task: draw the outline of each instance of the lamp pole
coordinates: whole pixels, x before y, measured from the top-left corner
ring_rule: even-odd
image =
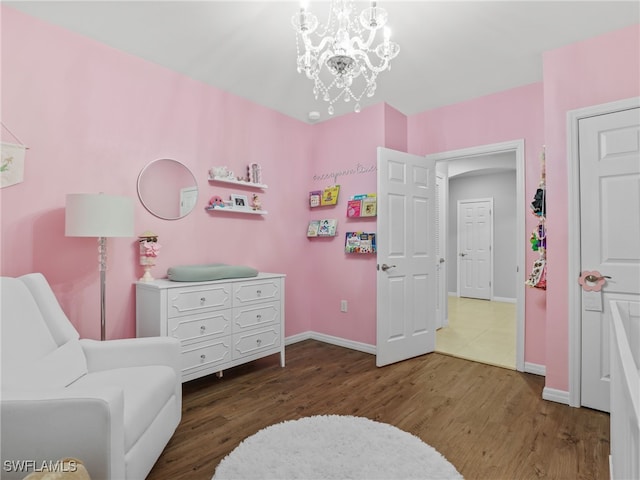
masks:
[[[100,304],[101,326],[101,339],[102,341],[106,340],[106,267],[106,241],[107,241],[106,237],[99,237],[98,241],[99,245],[99,260],[100,282]]]

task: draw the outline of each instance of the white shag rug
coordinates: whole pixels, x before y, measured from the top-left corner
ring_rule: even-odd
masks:
[[[218,464],[213,480],[243,479],[281,480],[304,479],[368,479],[400,480],[417,479],[429,480],[444,479],[462,479],[461,475],[441,454],[414,435],[387,424],[377,422],[362,417],[330,415],[309,417],[284,422],[270,426],[247,438]]]

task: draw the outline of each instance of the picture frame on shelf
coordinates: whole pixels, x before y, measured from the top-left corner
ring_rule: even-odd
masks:
[[[243,210],[249,210],[250,208],[248,197],[245,195],[235,194],[231,194],[230,196],[232,204],[232,209]]]
[[[260,164],[253,162],[248,165],[247,170],[248,174],[247,177],[247,181],[254,184],[262,184],[262,170]]]

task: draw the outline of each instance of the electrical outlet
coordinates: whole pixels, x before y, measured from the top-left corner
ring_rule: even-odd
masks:
[[[340,310],[341,312],[346,313],[348,308],[347,300],[341,300],[340,306]]]

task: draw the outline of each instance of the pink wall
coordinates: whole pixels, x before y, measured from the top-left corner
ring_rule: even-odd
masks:
[[[308,247],[303,228],[295,232],[291,225],[303,225],[307,219],[306,185],[290,179],[309,178],[309,155],[312,127],[170,71],[2,6],[2,120],[27,146],[25,182],[0,190],[2,214],[1,274],[15,276],[40,270],[49,280],[67,315],[84,337],[99,338],[99,287],[95,239],[64,237],[64,206],[66,193],[101,192],[126,195],[134,199],[136,233],[151,230],[157,234],[163,247],[153,274],[163,276],[170,265],[219,261],[249,265],[264,271],[287,273],[286,335],[309,331],[308,299],[315,295],[308,285],[309,269],[306,261]],[[149,161],[169,157],[185,163],[195,175],[201,192],[197,209],[184,219],[173,221],[160,220],[146,211],[137,199],[136,184],[138,173]],[[109,339],[135,335],[133,282],[142,275],[137,256],[137,240],[110,239],[107,281],[107,332]],[[263,217],[208,213],[203,209],[212,194],[244,193],[207,182],[208,168],[223,164],[240,173],[254,160],[263,166],[264,183],[270,186],[262,195],[263,206],[270,213]],[[3,132],[3,141],[13,140]]]
[[[540,165],[539,156],[544,143],[543,134],[543,84],[536,83],[464,102],[432,110],[409,117],[409,152],[423,155],[521,139],[525,139],[525,191],[526,199],[532,199],[539,182],[540,174]],[[525,361],[541,365],[545,365],[545,313],[546,305],[545,292],[535,289],[527,289],[525,295]],[[527,236],[535,227],[537,220],[533,215],[526,215],[526,228]],[[537,255],[527,247],[526,268],[530,268]]]
[[[546,348],[547,364],[546,386],[560,390],[568,390],[568,288],[569,274],[567,266],[568,238],[568,199],[567,195],[568,177],[566,117],[568,111],[579,108],[634,97],[640,95],[640,26],[636,25],[549,52],[544,55],[544,109],[545,139],[547,147],[548,181],[548,229],[550,233],[548,243],[548,295]]]
[[[376,231],[376,217],[352,219],[346,217],[347,198],[352,195],[377,192],[376,149],[385,142],[384,105],[378,104],[359,113],[343,116],[313,126],[314,146],[311,158],[312,166],[310,174],[303,183],[308,191],[319,190],[334,183],[331,174],[339,173],[336,181],[341,187],[337,206],[308,208],[308,219],[334,218],[338,220],[338,235],[333,238],[313,238],[307,240],[307,254],[313,264],[308,288],[313,291],[311,314],[312,331],[371,345],[376,344],[376,255],[349,255],[344,253],[345,232],[350,231]],[[343,299],[348,301],[348,312],[340,313],[340,303]]]

